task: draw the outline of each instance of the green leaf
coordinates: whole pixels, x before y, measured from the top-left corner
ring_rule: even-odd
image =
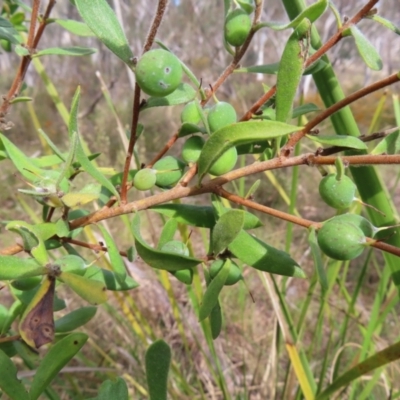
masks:
[[[84,21],[98,38],[116,55],[127,64],[131,65],[132,63],[133,54],[120,24],[114,12],[108,4],[106,0],[75,0],[77,8],[81,16]]]
[[[9,102],[9,104],[14,104],[22,102],[29,102],[33,100],[31,97],[26,97],[22,96],[20,97],[16,97]]]
[[[382,154],[384,153],[393,155],[394,154],[398,154],[400,151],[400,130],[396,130],[381,140],[376,146],[369,154]],[[396,121],[397,126],[400,126],[400,109],[399,96],[392,94],[393,101],[393,105]]]
[[[378,368],[400,359],[400,342],[398,342],[376,353],[362,362],[358,364],[337,378],[321,393],[315,397],[315,400],[323,400],[331,398],[331,395],[343,386],[347,386],[356,379]]]
[[[360,55],[368,67],[373,70],[381,70],[383,65],[381,58],[378,52],[375,48],[355,25],[352,25],[350,29],[351,33],[355,40],[356,44],[358,50]]]
[[[201,262],[201,260],[186,256],[157,250],[149,246],[143,239],[140,232],[140,218],[138,212],[133,219],[132,224],[132,231],[135,238],[135,244],[137,252],[144,261],[153,268],[165,270],[173,272],[184,269],[193,268]]]
[[[29,394],[31,400],[35,400],[39,398],[40,394],[45,390],[60,371],[76,354],[81,349],[88,339],[88,335],[81,333],[72,333],[53,345],[44,357],[36,371],[36,373],[33,379]]]
[[[315,3],[311,4],[310,6],[306,8],[289,23],[267,22],[261,23],[257,25],[257,30],[263,27],[267,27],[272,29],[276,31],[283,30],[290,28],[296,28],[300,24],[302,20],[306,18],[313,22],[317,20],[326,10],[329,4],[329,0],[320,0]]]
[[[241,210],[236,210],[232,209],[223,214],[218,220],[214,227],[212,231],[211,238],[211,243],[210,243],[212,252],[215,256],[219,254],[226,249],[231,242],[235,239],[242,229],[244,224],[244,217],[245,213]]]
[[[155,107],[177,105],[186,103],[192,100],[196,97],[197,91],[190,85],[186,83],[180,83],[178,87],[175,91],[168,95],[164,97],[149,97],[146,102],[141,108],[141,110],[144,110]]]
[[[89,279],[85,276],[81,276],[68,272],[62,272],[58,277],[58,279],[69,286],[73,290],[81,297],[90,303],[94,305],[103,303],[107,301],[107,297],[106,288],[103,282],[95,280]]]
[[[47,144],[51,149],[60,159],[61,160],[65,162],[66,160],[66,159],[64,155],[58,148],[55,144],[50,138],[42,129],[38,129],[38,132],[45,141]]]
[[[210,283],[205,292],[199,310],[199,321],[203,320],[209,316],[218,303],[218,297],[221,291],[224,286],[228,276],[231,264],[231,260],[227,259],[222,267],[218,273]]]
[[[29,277],[43,275],[48,272],[47,268],[41,266],[32,258],[26,259],[28,258],[23,259],[15,256],[4,255],[0,255],[0,280],[10,280]]]
[[[86,268],[84,276],[89,279],[101,282],[102,284],[106,286],[107,290],[116,291],[121,291],[133,289],[140,285],[135,281],[128,275],[123,283],[119,282],[116,276],[113,272],[108,270],[102,269],[96,266],[91,266]]]
[[[320,108],[316,105],[312,103],[307,103],[293,109],[293,112],[291,118],[297,118],[301,116],[311,112],[320,111]]]
[[[375,15],[368,16],[366,17],[373,20],[381,24],[385,27],[389,29],[395,33],[399,35],[400,35],[400,28],[396,26],[390,21],[383,17],[377,14],[373,14]]]
[[[164,204],[151,207],[149,209],[164,215],[168,217],[176,219],[180,223],[200,227],[213,228],[216,222],[216,219],[213,207],[209,206],[199,206],[187,204],[176,204]],[[243,229],[253,229],[263,225],[259,219],[254,214],[244,211],[245,215]],[[231,209],[227,208],[225,209],[228,211]]]
[[[150,400],[167,400],[167,383],[168,375],[171,359],[171,350],[168,344],[162,340],[157,340],[147,349],[145,357],[146,375],[149,392],[149,396]]]
[[[328,289],[328,282],[321,255],[321,251],[317,242],[316,232],[314,227],[309,227],[309,233],[308,240],[310,245],[311,251],[313,257],[315,269],[317,273],[321,287],[321,291],[323,295],[325,294]]]
[[[115,274],[120,283],[124,282],[127,276],[126,268],[123,260],[119,252],[119,250],[113,238],[105,228],[99,224],[98,227],[101,232],[106,245],[108,254],[110,259],[110,263]]]
[[[0,39],[3,39],[18,45],[22,40],[18,32],[14,27],[12,23],[11,23],[6,19],[2,17],[0,17]]]
[[[85,153],[83,148],[80,142],[79,135],[77,116],[78,112],[78,108],[80,96],[80,87],[78,87],[73,98],[71,106],[70,118],[68,128],[70,138],[72,138],[75,131],[78,136],[78,142],[77,146],[76,155],[77,160],[81,165],[82,169],[90,175],[97,181],[102,185],[108,189],[111,193],[119,199],[119,195],[117,191],[110,181],[91,163],[88,157]],[[93,3],[97,3],[101,0],[94,0]],[[84,3],[88,0],[78,0]]]
[[[222,327],[222,311],[219,302],[219,300],[212,310],[209,316],[210,325],[212,337],[214,340],[217,339],[221,331]]]
[[[78,21],[70,20],[58,19],[54,19],[54,22],[61,26],[65,29],[74,34],[78,36],[88,37],[89,36],[95,36],[92,30],[84,23]]]
[[[30,54],[29,50],[25,47],[21,45],[16,45],[14,49],[15,53],[20,57],[29,56]]]
[[[35,53],[33,57],[39,57],[47,55],[51,55],[72,56],[83,56],[92,54],[98,51],[94,48],[74,47],[57,47],[55,48],[49,48],[42,50],[41,50],[36,53]]]
[[[108,400],[112,399],[125,400],[129,400],[129,395],[127,386],[125,381],[121,377],[117,377],[115,381],[108,379],[101,384],[98,395],[94,398],[87,399],[89,400]]]
[[[345,135],[306,135],[307,138],[313,141],[324,145],[351,148],[361,150],[368,149],[365,143],[356,137]]]
[[[192,134],[200,132],[202,133],[206,133],[206,130],[203,128],[198,126],[191,123],[185,123],[180,127],[178,137],[183,137]]]
[[[292,113],[293,104],[297,89],[301,79],[304,68],[304,63],[305,59],[303,39],[305,39],[307,32],[310,30],[311,24],[310,20],[304,19],[290,36],[285,46],[281,59],[277,75],[276,94],[276,121],[287,122]]]
[[[42,266],[46,265],[49,261],[49,256],[46,249],[43,238],[39,236],[34,226],[29,224],[24,221],[12,221],[6,225],[6,229],[17,233],[20,235],[23,241],[23,246],[24,250],[30,252],[37,262]],[[51,227],[50,230],[51,233]]]
[[[229,125],[214,132],[205,144],[198,161],[198,167],[199,183],[217,159],[230,148],[234,146],[242,145],[251,143],[255,141],[264,141],[288,135],[301,129],[300,127],[276,121],[248,121]]]
[[[0,349],[0,389],[12,400],[29,400],[30,397],[24,386],[21,381],[17,379],[17,368],[7,355]]]
[[[170,220],[166,222],[163,228],[157,245],[157,249],[161,249],[166,243],[172,241],[177,230],[178,226],[178,221],[175,219],[170,219]]]
[[[90,321],[95,315],[97,311],[97,307],[91,306],[86,307],[82,307],[69,313],[66,315],[55,321],[55,333],[64,333],[72,331],[76,329]]]
[[[298,264],[285,252],[277,249],[271,246],[242,230],[235,240],[227,247],[233,254],[236,257],[246,264],[258,270],[271,273],[287,276],[291,276],[299,278],[306,278],[305,274]]]
[[[94,201],[100,197],[101,185],[99,184],[94,184],[92,183],[87,185],[78,192],[70,192],[61,197],[63,204],[70,208],[81,206]]]

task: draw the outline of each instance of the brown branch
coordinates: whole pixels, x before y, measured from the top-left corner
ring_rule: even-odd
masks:
[[[9,109],[11,100],[16,97],[19,93],[27,71],[31,61],[31,55],[27,55],[22,57],[21,61],[16,74],[7,95],[3,98],[3,102],[0,107],[0,120],[5,117]],[[55,4],[55,0],[49,0],[49,2],[36,34],[33,40],[33,42],[31,38],[31,33],[34,32],[35,27],[36,23],[36,18],[33,18],[34,14],[33,13],[38,11],[32,10],[31,27],[34,23],[34,27],[30,29],[29,33],[28,42],[32,41],[32,46],[28,46],[30,53],[36,48],[41,38],[51,12]],[[37,7],[40,5],[35,0],[34,5],[37,3]]]
[[[151,168],[159,159],[165,155],[168,151],[175,143],[178,140],[179,136],[179,131],[177,131],[168,141],[164,147],[164,148],[160,150],[157,154],[152,160],[151,162],[146,165],[146,168]]]
[[[152,46],[153,43],[158,30],[162,22],[166,9],[168,5],[168,0],[160,0],[158,3],[157,9],[148,34],[144,44],[142,53],[149,51]]]
[[[29,50],[33,48],[34,46],[34,42],[36,27],[38,16],[40,4],[40,0],[35,0],[33,1],[32,10],[30,24],[27,41],[26,45]]]
[[[285,147],[287,148],[291,148],[318,124],[338,111],[343,108],[365,96],[371,93],[400,81],[400,73],[398,72],[383,79],[357,91],[351,94],[345,98],[329,107],[314,118],[300,131],[296,133],[290,137],[288,142]]]
[[[343,38],[343,32],[347,29],[353,25],[357,24],[361,19],[365,18],[373,7],[379,0],[371,0],[357,13],[350,19],[334,34],[329,38],[327,42],[323,45],[312,55],[306,60],[304,67],[307,68],[318,60],[324,55]],[[258,99],[242,117],[239,121],[246,121],[252,118],[252,115],[267,101],[276,93],[276,84],[270,90]]]

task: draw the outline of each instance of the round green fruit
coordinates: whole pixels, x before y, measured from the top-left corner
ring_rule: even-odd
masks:
[[[189,138],[188,138],[184,144],[182,150],[182,159],[188,163],[195,163],[199,159],[202,149],[204,145],[205,141],[201,136],[193,136]]]
[[[366,237],[373,237],[375,233],[375,228],[370,221],[360,215],[356,214],[353,214],[348,213],[340,215],[339,215],[331,219],[332,220],[346,222],[350,223],[360,228],[363,232]]]
[[[221,157],[214,162],[209,171],[212,175],[219,176],[224,174],[232,170],[234,167],[237,161],[237,151],[235,147],[230,148],[230,149],[223,153]]]
[[[196,125],[200,122],[201,118],[201,117],[196,104],[194,100],[191,102],[187,103],[183,109],[181,115],[181,122],[184,123],[190,123]]]
[[[232,261],[231,260],[231,264],[228,276],[225,285],[233,285],[237,283],[238,281],[242,279],[242,276],[241,271],[237,264]],[[225,260],[220,259],[215,261],[211,264],[209,271],[211,279],[212,278],[214,278],[218,273],[221,269],[223,265],[225,262]]]
[[[155,185],[156,181],[156,172],[154,169],[146,168],[145,169],[139,170],[135,175],[133,180],[133,184],[136,189],[143,191],[151,189]]]
[[[183,162],[176,158],[172,156],[166,156],[155,163],[153,167],[157,172],[156,177],[156,185],[162,187],[167,187],[175,185],[183,175],[185,166]]]
[[[156,97],[162,97],[167,95],[176,90],[181,81],[183,72],[181,64],[178,58],[168,51],[161,49],[155,49],[144,53],[137,63],[135,71],[136,80],[141,89],[148,95]]]
[[[207,118],[208,122],[211,132],[214,132],[220,129],[237,121],[237,115],[235,110],[233,106],[226,102],[219,102],[209,109]]]
[[[323,178],[320,182],[319,187],[319,192],[321,196],[325,203],[332,207],[336,209],[344,209],[350,207],[355,198],[356,186],[350,178],[344,175],[342,176],[340,180],[337,181],[336,174],[329,174]]]
[[[329,257],[336,260],[351,260],[362,254],[366,244],[366,238],[364,232],[357,226],[351,223],[338,220],[335,218],[328,221],[323,224],[322,228],[319,229],[317,238],[320,249]]]
[[[241,9],[236,9],[228,14],[225,21],[224,31],[225,39],[230,45],[237,47],[243,45],[251,29],[252,22],[247,12]]]

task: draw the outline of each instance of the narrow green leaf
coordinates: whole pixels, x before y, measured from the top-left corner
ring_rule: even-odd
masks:
[[[166,243],[172,241],[177,230],[178,226],[178,221],[175,219],[169,219],[165,224],[161,232],[161,234],[157,245],[157,249],[161,249]]]
[[[16,97],[9,102],[9,104],[14,104],[22,102],[29,102],[33,100],[31,97],[22,96],[20,97]]]
[[[125,281],[127,274],[125,265],[123,260],[119,252],[119,250],[113,238],[105,228],[105,226],[97,225],[101,232],[106,245],[108,254],[110,259],[110,263],[115,274],[118,280],[122,283]]]
[[[311,112],[320,111],[320,108],[316,105],[312,103],[307,103],[293,109],[293,112],[291,118],[297,118],[301,116]]]
[[[91,266],[86,268],[84,276],[89,279],[101,282],[102,284],[106,286],[107,290],[116,291],[123,291],[133,289],[140,285],[135,281],[128,275],[123,283],[120,283],[116,276],[113,272],[108,270],[102,269],[96,266]]]
[[[47,268],[43,267],[36,262],[33,258],[25,259],[20,258],[15,256],[0,255],[0,280],[10,280],[29,277],[43,275],[48,272]]]
[[[17,44],[14,49],[15,53],[20,57],[29,56],[30,54],[29,50],[25,47],[21,45]]]
[[[144,110],[155,107],[168,106],[183,104],[188,102],[192,100],[196,97],[197,91],[190,85],[186,83],[180,83],[178,87],[175,91],[168,95],[164,97],[149,97],[146,102],[140,110]]]
[[[377,14],[373,14],[375,15],[368,16],[367,18],[371,19],[381,24],[385,27],[389,29],[395,33],[399,35],[400,35],[400,28],[396,26],[390,21],[383,17]]]
[[[400,342],[397,342],[368,358],[355,366],[340,376],[321,393],[315,397],[316,400],[322,400],[329,399],[331,395],[343,386],[347,386],[356,379],[378,368],[400,359]]]
[[[115,381],[108,379],[101,384],[98,395],[94,398],[87,399],[89,400],[109,400],[113,399],[124,400],[129,400],[129,395],[127,386],[125,381],[121,377],[117,377]]]
[[[201,260],[186,256],[157,250],[149,246],[143,239],[140,232],[140,218],[138,212],[133,219],[132,224],[132,231],[135,238],[135,244],[137,252],[144,261],[153,268],[165,270],[173,272],[184,269],[193,268],[201,262]]]
[[[44,357],[36,371],[36,373],[33,379],[29,394],[31,400],[35,400],[39,398],[40,394],[46,389],[59,372],[76,354],[83,346],[88,339],[88,335],[81,333],[72,333],[53,345]]]
[[[383,65],[381,58],[378,52],[372,44],[368,40],[360,30],[354,25],[350,27],[351,35],[355,38],[356,45],[360,55],[368,67],[373,70],[381,70]]]
[[[101,185],[97,184],[90,183],[83,188],[78,192],[70,192],[61,197],[63,204],[70,208],[79,207],[83,205],[87,204],[96,200],[100,197]]]
[[[78,309],[71,312],[55,321],[55,333],[66,333],[74,330],[84,325],[92,319],[95,315],[97,311],[97,307],[93,306],[86,307],[82,307]]]
[[[368,148],[365,143],[356,137],[345,135],[306,135],[307,138],[317,143],[330,146],[334,146],[350,148],[360,150],[364,150]]]
[[[0,17],[0,39],[6,40],[14,44],[19,44],[22,40],[18,32],[14,27],[12,23],[11,23],[6,19],[2,17]]]
[[[108,4],[106,0],[75,0],[77,8],[83,20],[98,38],[116,55],[127,64],[131,65],[132,63],[133,54],[120,24],[114,12]]]
[[[214,340],[217,339],[221,331],[222,327],[222,311],[219,302],[219,300],[212,310],[209,316],[210,325],[212,337]]]
[[[149,396],[150,400],[167,400],[167,382],[171,359],[171,350],[168,344],[162,340],[157,340],[147,349],[145,357],[146,375],[149,392]]]
[[[399,129],[382,139],[370,153],[371,154],[384,154],[382,153],[391,154],[398,154],[400,151],[400,129]],[[396,125],[400,128],[400,109],[399,96],[394,94],[392,96],[393,100],[393,104],[394,112],[396,120]]]
[[[234,240],[241,231],[243,227],[244,223],[244,211],[240,210],[236,210],[232,209],[221,215],[214,227],[212,231],[211,238],[211,249],[213,254],[217,255],[226,249],[230,243]]]
[[[210,283],[205,292],[199,310],[199,321],[203,320],[209,316],[218,303],[218,297],[228,277],[231,264],[231,260],[227,259],[222,267],[218,273]]]
[[[315,229],[314,227],[309,228],[309,233],[308,240],[310,245],[311,251],[313,257],[315,269],[317,273],[321,287],[322,294],[325,294],[328,289],[328,282],[321,255],[321,251],[318,245],[317,240]]]
[[[29,400],[30,397],[24,386],[21,381],[17,379],[17,368],[8,356],[0,349],[0,389],[12,400]]]
[[[151,210],[167,216],[167,217],[176,219],[180,223],[199,227],[212,228],[216,224],[216,219],[213,207],[209,206],[199,206],[187,204],[164,204],[148,208]],[[243,229],[253,229],[263,225],[257,216],[246,211],[244,211],[244,222]],[[231,209],[225,208],[226,212]]]
[[[106,288],[103,282],[95,280],[89,279],[87,277],[68,272],[62,272],[58,277],[58,279],[66,284],[80,296],[91,304],[96,305],[103,303],[107,301],[107,297]]]
[[[180,127],[178,137],[183,137],[192,134],[200,132],[202,133],[206,133],[206,130],[203,128],[193,124],[189,123],[185,123]]]
[[[38,129],[38,132],[41,136],[46,142],[51,149],[60,159],[60,160],[65,161],[66,159],[64,155],[58,148],[55,144],[50,138],[42,129]]]
[[[324,13],[328,6],[329,2],[328,0],[319,0],[303,10],[289,23],[267,22],[261,23],[257,25],[257,29],[264,28],[262,27],[267,27],[277,31],[286,29],[291,28],[296,28],[302,20],[306,18],[313,22],[315,21]]]
[[[220,129],[213,133],[204,146],[198,161],[198,173],[200,182],[216,160],[231,147],[251,143],[255,141],[264,141],[288,135],[301,129],[300,127],[276,121],[269,121],[251,121],[236,123]]]
[[[55,48],[49,48],[41,50],[36,53],[35,53],[33,57],[39,57],[47,55],[51,55],[72,56],[83,56],[92,54],[98,51],[94,48],[74,47],[57,47]]]
[[[303,42],[311,26],[311,22],[305,18],[290,36],[285,46],[281,59],[277,75],[276,94],[276,121],[287,122],[292,113],[293,104],[297,89],[301,79],[304,68],[305,55],[305,45]]]
[[[305,274],[298,264],[285,252],[277,249],[265,243],[253,236],[242,230],[235,240],[227,248],[238,258],[244,263],[256,269],[266,272],[287,276],[291,276],[299,278],[306,278]]]
[[[75,131],[78,136],[78,140],[76,154],[77,161],[79,162],[83,170],[93,177],[97,181],[111,192],[115,196],[119,199],[119,195],[113,184],[91,163],[82,146],[79,138],[78,119],[77,121],[78,110],[80,95],[80,87],[78,87],[76,91],[71,105],[70,118],[68,126],[69,135],[72,140]],[[97,3],[101,0],[94,0],[93,3]],[[88,0],[79,0],[84,3]]]
[[[73,20],[55,19],[54,18],[54,22],[63,27],[63,28],[76,35],[86,37],[95,36],[92,30],[84,23],[77,21]]]

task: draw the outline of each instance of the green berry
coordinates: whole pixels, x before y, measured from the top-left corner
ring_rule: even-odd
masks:
[[[183,109],[181,115],[181,122],[184,123],[190,123],[196,125],[200,122],[201,118],[195,101],[194,101],[187,103]]]
[[[224,174],[232,170],[234,167],[237,161],[237,151],[235,147],[233,147],[228,150],[222,154],[222,155],[211,167],[209,171],[212,175],[219,176]]]
[[[375,233],[375,229],[371,222],[369,221],[365,218],[360,215],[356,214],[353,214],[348,213],[340,215],[339,215],[331,219],[333,220],[347,222],[352,224],[360,228],[363,232],[365,236],[369,237],[373,237]]]
[[[247,12],[241,9],[236,9],[228,14],[225,21],[224,31],[225,39],[230,45],[237,47],[243,45],[251,29],[252,22]]]
[[[207,116],[208,122],[211,132],[214,132],[220,129],[237,121],[237,117],[235,109],[229,103],[225,102],[219,102],[213,106],[209,111]]]
[[[328,221],[323,224],[322,228],[319,229],[317,238],[320,249],[328,256],[337,260],[351,260],[362,254],[366,244],[366,238],[364,232],[357,226],[351,223],[338,220],[335,218]]]
[[[176,158],[172,156],[166,156],[155,163],[153,167],[157,171],[156,180],[156,185],[162,187],[167,187],[175,185],[183,175],[185,166],[183,162]]]
[[[161,49],[155,49],[147,52],[140,58],[136,66],[135,73],[137,82],[141,89],[148,95],[156,97],[163,97],[173,92],[177,88],[181,81],[183,72],[181,64],[178,58],[168,51]]]
[[[136,189],[143,191],[151,189],[156,183],[156,172],[154,169],[146,168],[145,169],[139,170],[135,175],[133,180],[133,184]]]
[[[161,250],[166,252],[178,254],[185,256],[189,256],[189,250],[187,246],[183,243],[174,239],[173,241],[168,242],[162,246]],[[193,278],[193,269],[184,269],[172,272],[171,272],[179,281],[188,285],[192,284]]]
[[[195,163],[199,159],[202,149],[204,145],[205,141],[201,136],[193,136],[189,138],[188,138],[183,146],[182,151],[182,159],[188,163]]]
[[[233,285],[237,283],[238,281],[242,279],[242,276],[241,271],[237,264],[232,261],[227,279],[225,283],[225,285]],[[220,259],[215,261],[211,264],[209,271],[211,279],[212,278],[214,278],[218,273],[221,269],[225,261],[225,260]]]
[[[323,178],[320,182],[319,187],[319,192],[323,200],[330,206],[336,209],[344,209],[350,207],[355,198],[356,186],[350,178],[344,175],[342,176],[340,180],[337,180],[336,174],[329,174]]]

